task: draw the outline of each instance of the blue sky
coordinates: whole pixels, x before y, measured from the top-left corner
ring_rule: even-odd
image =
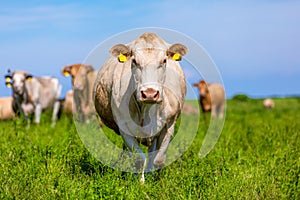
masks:
[[[263,97],[273,95],[300,95],[300,11],[300,1],[284,0],[269,1],[265,0],[241,1],[191,1],[167,0],[137,1],[133,0],[113,1],[29,1],[1,1],[0,14],[0,82],[0,96],[7,96],[11,94],[11,90],[4,86],[4,76],[8,68],[30,71],[34,75],[51,75],[59,78],[63,85],[65,91],[71,88],[70,80],[60,75],[60,69],[67,64],[82,62],[91,50],[107,38],[120,32],[135,28],[148,27],[161,27],[175,30],[185,34],[192,38],[205,48],[219,69],[223,78],[228,98],[238,93],[245,93],[252,97]],[[198,77],[187,77],[190,82],[198,81]]]

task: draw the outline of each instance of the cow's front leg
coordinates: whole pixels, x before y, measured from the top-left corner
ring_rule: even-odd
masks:
[[[121,133],[121,135],[127,147],[132,153],[133,154],[132,158],[134,159],[136,167],[137,172],[142,172],[142,174],[140,180],[143,184],[145,181],[144,174],[146,163],[146,157],[141,148],[139,143],[137,142],[136,138],[123,132],[124,131],[120,131]],[[136,154],[139,157],[137,158],[136,159]]]
[[[148,150],[148,158],[147,171],[153,171],[155,168],[153,162],[154,164],[154,160],[157,152],[156,153],[157,148],[156,150],[157,146],[157,137],[155,137],[152,142]]]
[[[84,122],[84,116],[82,108],[82,107],[81,103],[82,104],[80,91],[76,90],[74,90],[74,94],[73,99],[74,97],[74,103],[73,107],[75,107],[77,112],[76,113],[76,117],[79,122]]]
[[[39,104],[36,104],[35,109],[35,123],[38,124],[40,123],[40,118],[42,110],[41,104],[37,103]]]
[[[82,107],[82,111],[84,118],[85,122],[88,123],[90,122],[91,118],[92,111],[91,113],[92,109],[92,107],[89,103],[88,105],[83,105]]]
[[[31,104],[21,104],[20,107],[20,114],[21,112],[23,116],[24,114],[25,120],[27,123],[27,128],[26,126],[27,130],[30,126],[30,120],[29,116],[28,118],[29,114],[33,113],[34,109],[34,106]]]
[[[174,121],[171,125],[166,128],[165,128],[162,130],[160,135],[158,139],[157,148],[159,148],[153,163],[155,167],[163,167],[166,159],[166,153],[169,143],[174,132],[174,128],[176,121]]]
[[[225,105],[224,104],[226,103],[222,103],[219,107],[219,119],[222,119],[224,115],[224,109]]]

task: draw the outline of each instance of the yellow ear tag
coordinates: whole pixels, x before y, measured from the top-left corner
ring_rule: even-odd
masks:
[[[10,77],[6,77],[5,80],[6,82],[10,82],[11,80],[11,78]]]
[[[127,57],[121,53],[120,54],[118,58],[120,63],[121,62],[123,63],[127,61]]]
[[[11,88],[12,84],[10,82],[6,82],[6,86],[9,88]]]
[[[70,73],[66,71],[62,74],[67,77],[68,75],[69,77]]]
[[[32,80],[32,77],[28,77],[27,80],[30,81]]]
[[[175,53],[172,57],[173,60],[177,61],[181,60],[181,55],[179,53]]]

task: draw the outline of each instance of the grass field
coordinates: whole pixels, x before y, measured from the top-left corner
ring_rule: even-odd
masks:
[[[197,136],[188,150],[182,157],[158,173],[146,176],[146,183],[142,186],[135,175],[114,170],[100,163],[86,150],[79,137],[71,118],[64,114],[54,130],[50,128],[50,115],[43,115],[41,126],[32,125],[29,130],[25,130],[22,120],[0,122],[0,199],[300,199],[300,188],[299,184],[300,172],[300,99],[275,99],[276,107],[272,110],[263,109],[261,100],[252,100],[245,102],[227,100],[227,116],[222,134],[215,148],[203,159],[198,158],[198,153],[207,128],[205,123],[201,121]]]

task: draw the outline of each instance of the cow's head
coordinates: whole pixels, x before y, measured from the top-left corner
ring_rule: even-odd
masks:
[[[193,84],[193,86],[198,88],[199,90],[199,92],[200,96],[205,97],[208,93],[209,95],[209,92],[207,84],[204,80],[200,80],[199,83],[197,83]]]
[[[123,63],[130,62],[133,76],[135,80],[137,90],[136,93],[136,97],[139,102],[148,103],[158,103],[162,101],[162,95],[166,74],[166,66],[172,62],[180,61],[182,57],[187,53],[187,49],[184,45],[180,44],[176,44],[172,45],[167,49],[149,48],[141,48],[131,49],[130,47],[123,44],[119,44],[114,46],[110,50],[111,54],[118,59],[118,62]]]
[[[18,95],[23,95],[25,91],[25,81],[29,81],[32,79],[32,75],[26,72],[17,71],[15,72],[10,73],[10,71],[9,70],[9,74],[5,76],[6,86],[8,87],[12,87],[14,93]]]
[[[84,89],[81,87],[84,87],[87,78],[87,74],[94,71],[94,68],[90,65],[79,64],[76,64],[72,65],[68,65],[64,67],[63,66],[62,73],[65,76],[71,76],[72,82],[72,86],[78,89]],[[76,85],[75,82],[75,78],[76,80]]]

